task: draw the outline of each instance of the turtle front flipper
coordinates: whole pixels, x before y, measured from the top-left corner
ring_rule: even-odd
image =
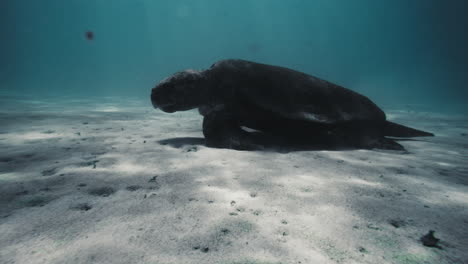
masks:
[[[227,111],[222,110],[218,111],[213,111],[206,115],[205,116],[203,122],[203,131],[205,138],[207,147],[224,148],[242,150],[261,150],[265,148],[260,139],[255,133],[251,133],[243,130],[239,124],[238,120],[231,114]]]

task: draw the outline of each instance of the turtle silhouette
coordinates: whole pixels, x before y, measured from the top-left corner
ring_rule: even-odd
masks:
[[[200,114],[204,116],[203,123],[203,132],[207,146],[243,150],[263,149],[273,142],[301,146],[322,147],[335,149],[348,148],[405,150],[393,139],[387,137],[410,137],[433,136],[433,134],[388,121],[384,112],[367,97],[348,89],[305,73],[282,67],[235,59],[218,61],[205,71],[187,70],[176,73],[160,82],[152,91],[151,96],[153,106],[169,113],[197,108]]]

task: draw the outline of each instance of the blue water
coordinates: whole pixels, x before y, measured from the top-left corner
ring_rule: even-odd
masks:
[[[1,48],[0,53],[0,94],[28,95],[45,97],[67,95],[79,97],[102,96],[130,96],[147,98],[152,87],[160,80],[176,71],[187,68],[202,69],[209,67],[214,61],[227,58],[238,58],[289,67],[323,78],[365,94],[381,106],[408,105],[421,105],[436,111],[467,112],[468,84],[468,36],[466,32],[468,1],[462,0],[378,0],[228,0],[21,0],[1,0],[0,7]],[[85,38],[87,30],[95,33],[92,40]]]

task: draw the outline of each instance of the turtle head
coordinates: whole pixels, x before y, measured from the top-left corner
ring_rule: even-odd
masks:
[[[170,113],[177,111],[183,111],[192,109],[198,107],[203,104],[203,98],[205,98],[204,92],[205,78],[201,72],[193,70],[184,70],[186,71],[179,72],[161,81],[156,87],[152,89],[151,98],[152,103],[155,108],[160,108],[162,111]]]

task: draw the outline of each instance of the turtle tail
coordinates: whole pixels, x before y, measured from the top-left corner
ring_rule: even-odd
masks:
[[[415,129],[408,127],[395,123],[388,121],[385,122],[384,134],[385,136],[396,137],[417,137],[434,136],[434,134],[427,132]]]

